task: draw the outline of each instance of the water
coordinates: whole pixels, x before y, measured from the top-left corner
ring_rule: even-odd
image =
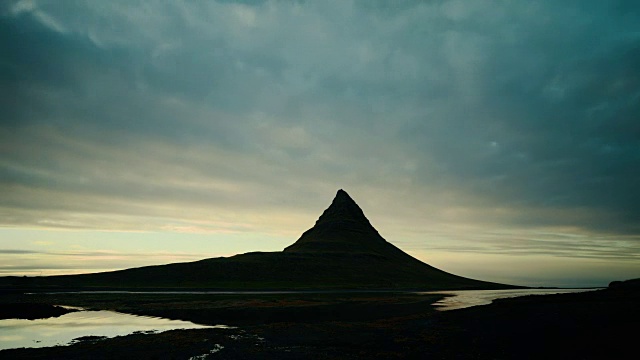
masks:
[[[109,311],[78,311],[55,318],[33,320],[15,319],[0,320],[0,350],[13,348],[28,347],[44,347],[69,344],[75,339],[88,336],[111,337],[130,334],[136,332],[158,332],[176,329],[218,328],[228,328],[224,325],[210,326],[200,325],[185,321],[143,316],[139,316]],[[495,299],[516,297],[520,296],[553,294],[592,291],[598,289],[519,289],[517,290],[477,290],[421,292],[417,294],[440,294],[451,295],[433,304],[441,311],[459,309],[473,306],[490,304]],[[207,292],[196,292],[152,292],[156,294],[277,294],[304,293],[299,291],[263,292]],[[101,293],[138,293],[136,292],[114,291]],[[344,293],[342,290],[335,293]],[[212,352],[221,350],[217,348]]]
[[[15,319],[0,320],[0,350],[13,348],[28,347],[35,348],[69,344],[74,339],[86,336],[97,336],[112,337],[130,334],[136,332],[158,332],[176,329],[221,328],[227,328],[223,325],[209,326],[195,324],[191,322],[144,316],[139,316],[109,311],[78,311],[55,318],[39,319],[35,320]]]
[[[505,298],[511,298],[530,295],[543,295],[582,292],[597,290],[599,289],[518,289],[516,290],[474,290],[452,291],[444,291],[422,292],[418,294],[438,294],[453,295],[442,299],[434,304],[438,310],[442,311],[466,308],[474,306],[490,304],[493,300]]]

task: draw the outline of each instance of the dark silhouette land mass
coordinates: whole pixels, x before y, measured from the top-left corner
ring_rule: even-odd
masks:
[[[533,296],[496,300],[492,304],[441,312],[434,309],[433,304],[447,295],[439,293],[418,293],[409,291],[315,292],[253,292],[206,295],[181,292],[156,293],[144,291],[153,288],[176,289],[199,288],[236,290],[313,289],[356,289],[371,290],[394,289],[494,289],[508,286],[459,277],[434,268],[411,257],[383,239],[365,217],[362,211],[344,191],[339,191],[331,205],[311,228],[282,252],[244,254],[230,257],[93,274],[36,278],[0,278],[0,304],[6,318],[22,318],[39,314],[54,316],[55,303],[96,310],[108,309],[130,314],[186,320],[208,325],[227,324],[234,328],[177,330],[149,334],[140,332],[106,339],[85,335],[72,345],[43,348],[0,350],[0,358],[29,359],[202,358],[212,355],[226,359],[581,359],[637,359],[636,329],[640,319],[640,279],[612,282],[607,289],[580,293]],[[77,293],[64,291],[74,289],[139,289],[143,291],[126,293],[93,292]],[[3,293],[2,289],[9,280],[30,287],[30,293],[15,287]],[[57,287],[62,291],[46,291]]]
[[[476,280],[454,275],[433,267],[414,258],[385,240],[371,224],[355,201],[343,190],[339,190],[330,206],[323,213],[312,228],[304,232],[297,241],[280,252],[252,252],[229,257],[212,258],[193,262],[143,267],[117,271],[89,274],[27,278],[12,278],[12,284],[5,283],[10,279],[0,280],[0,284],[42,288],[153,289],[199,289],[236,290],[375,290],[486,289],[515,288],[511,286]]]

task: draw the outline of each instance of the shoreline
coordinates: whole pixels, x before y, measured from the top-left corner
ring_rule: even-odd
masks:
[[[65,358],[69,359],[129,357],[149,358],[158,357],[188,358],[203,355],[214,349],[220,358],[237,359],[281,358],[285,359],[306,358],[311,359],[412,358],[429,357],[458,359],[523,358],[623,358],[633,348],[635,332],[631,331],[640,321],[640,294],[637,289],[604,289],[590,292],[498,299],[491,304],[450,311],[436,311],[432,305],[440,297],[408,294],[361,294],[229,295],[203,298],[203,295],[159,296],[133,294],[124,298],[116,295],[36,295],[40,301],[50,301],[73,300],[76,306],[109,309],[135,314],[187,320],[203,324],[222,323],[239,328],[221,330],[176,330],[155,334],[136,334],[61,347],[33,349],[0,350],[0,357],[23,359]]]

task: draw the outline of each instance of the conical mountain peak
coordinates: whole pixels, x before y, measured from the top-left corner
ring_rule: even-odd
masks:
[[[331,204],[322,214],[311,229],[307,230],[296,242],[283,251],[288,252],[331,252],[354,253],[370,252],[373,248],[388,244],[379,234],[366,217],[361,209],[356,203],[344,190],[339,189]]]
[[[344,222],[352,222],[359,223],[370,226],[369,222],[362,210],[350,196],[349,196],[345,190],[339,189],[331,204],[323,213],[317,221],[316,226],[323,224],[337,222],[343,223]]]

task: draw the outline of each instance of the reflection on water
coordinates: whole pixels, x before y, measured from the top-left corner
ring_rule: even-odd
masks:
[[[223,328],[223,325],[213,326],[198,325],[187,321],[172,320],[161,318],[138,316],[110,311],[80,311],[66,314],[60,317],[34,320],[14,319],[0,320],[0,350],[4,349],[26,347],[44,347],[69,344],[73,339],[89,336],[102,336],[111,337],[130,334],[136,332],[158,332],[175,329],[210,328],[214,327]]]
[[[475,290],[453,291],[444,291],[422,292],[418,294],[440,294],[451,295],[433,304],[441,311],[460,309],[480,305],[490,304],[494,299],[510,298],[531,295],[543,295],[591,291],[599,289],[517,289],[515,290]]]

